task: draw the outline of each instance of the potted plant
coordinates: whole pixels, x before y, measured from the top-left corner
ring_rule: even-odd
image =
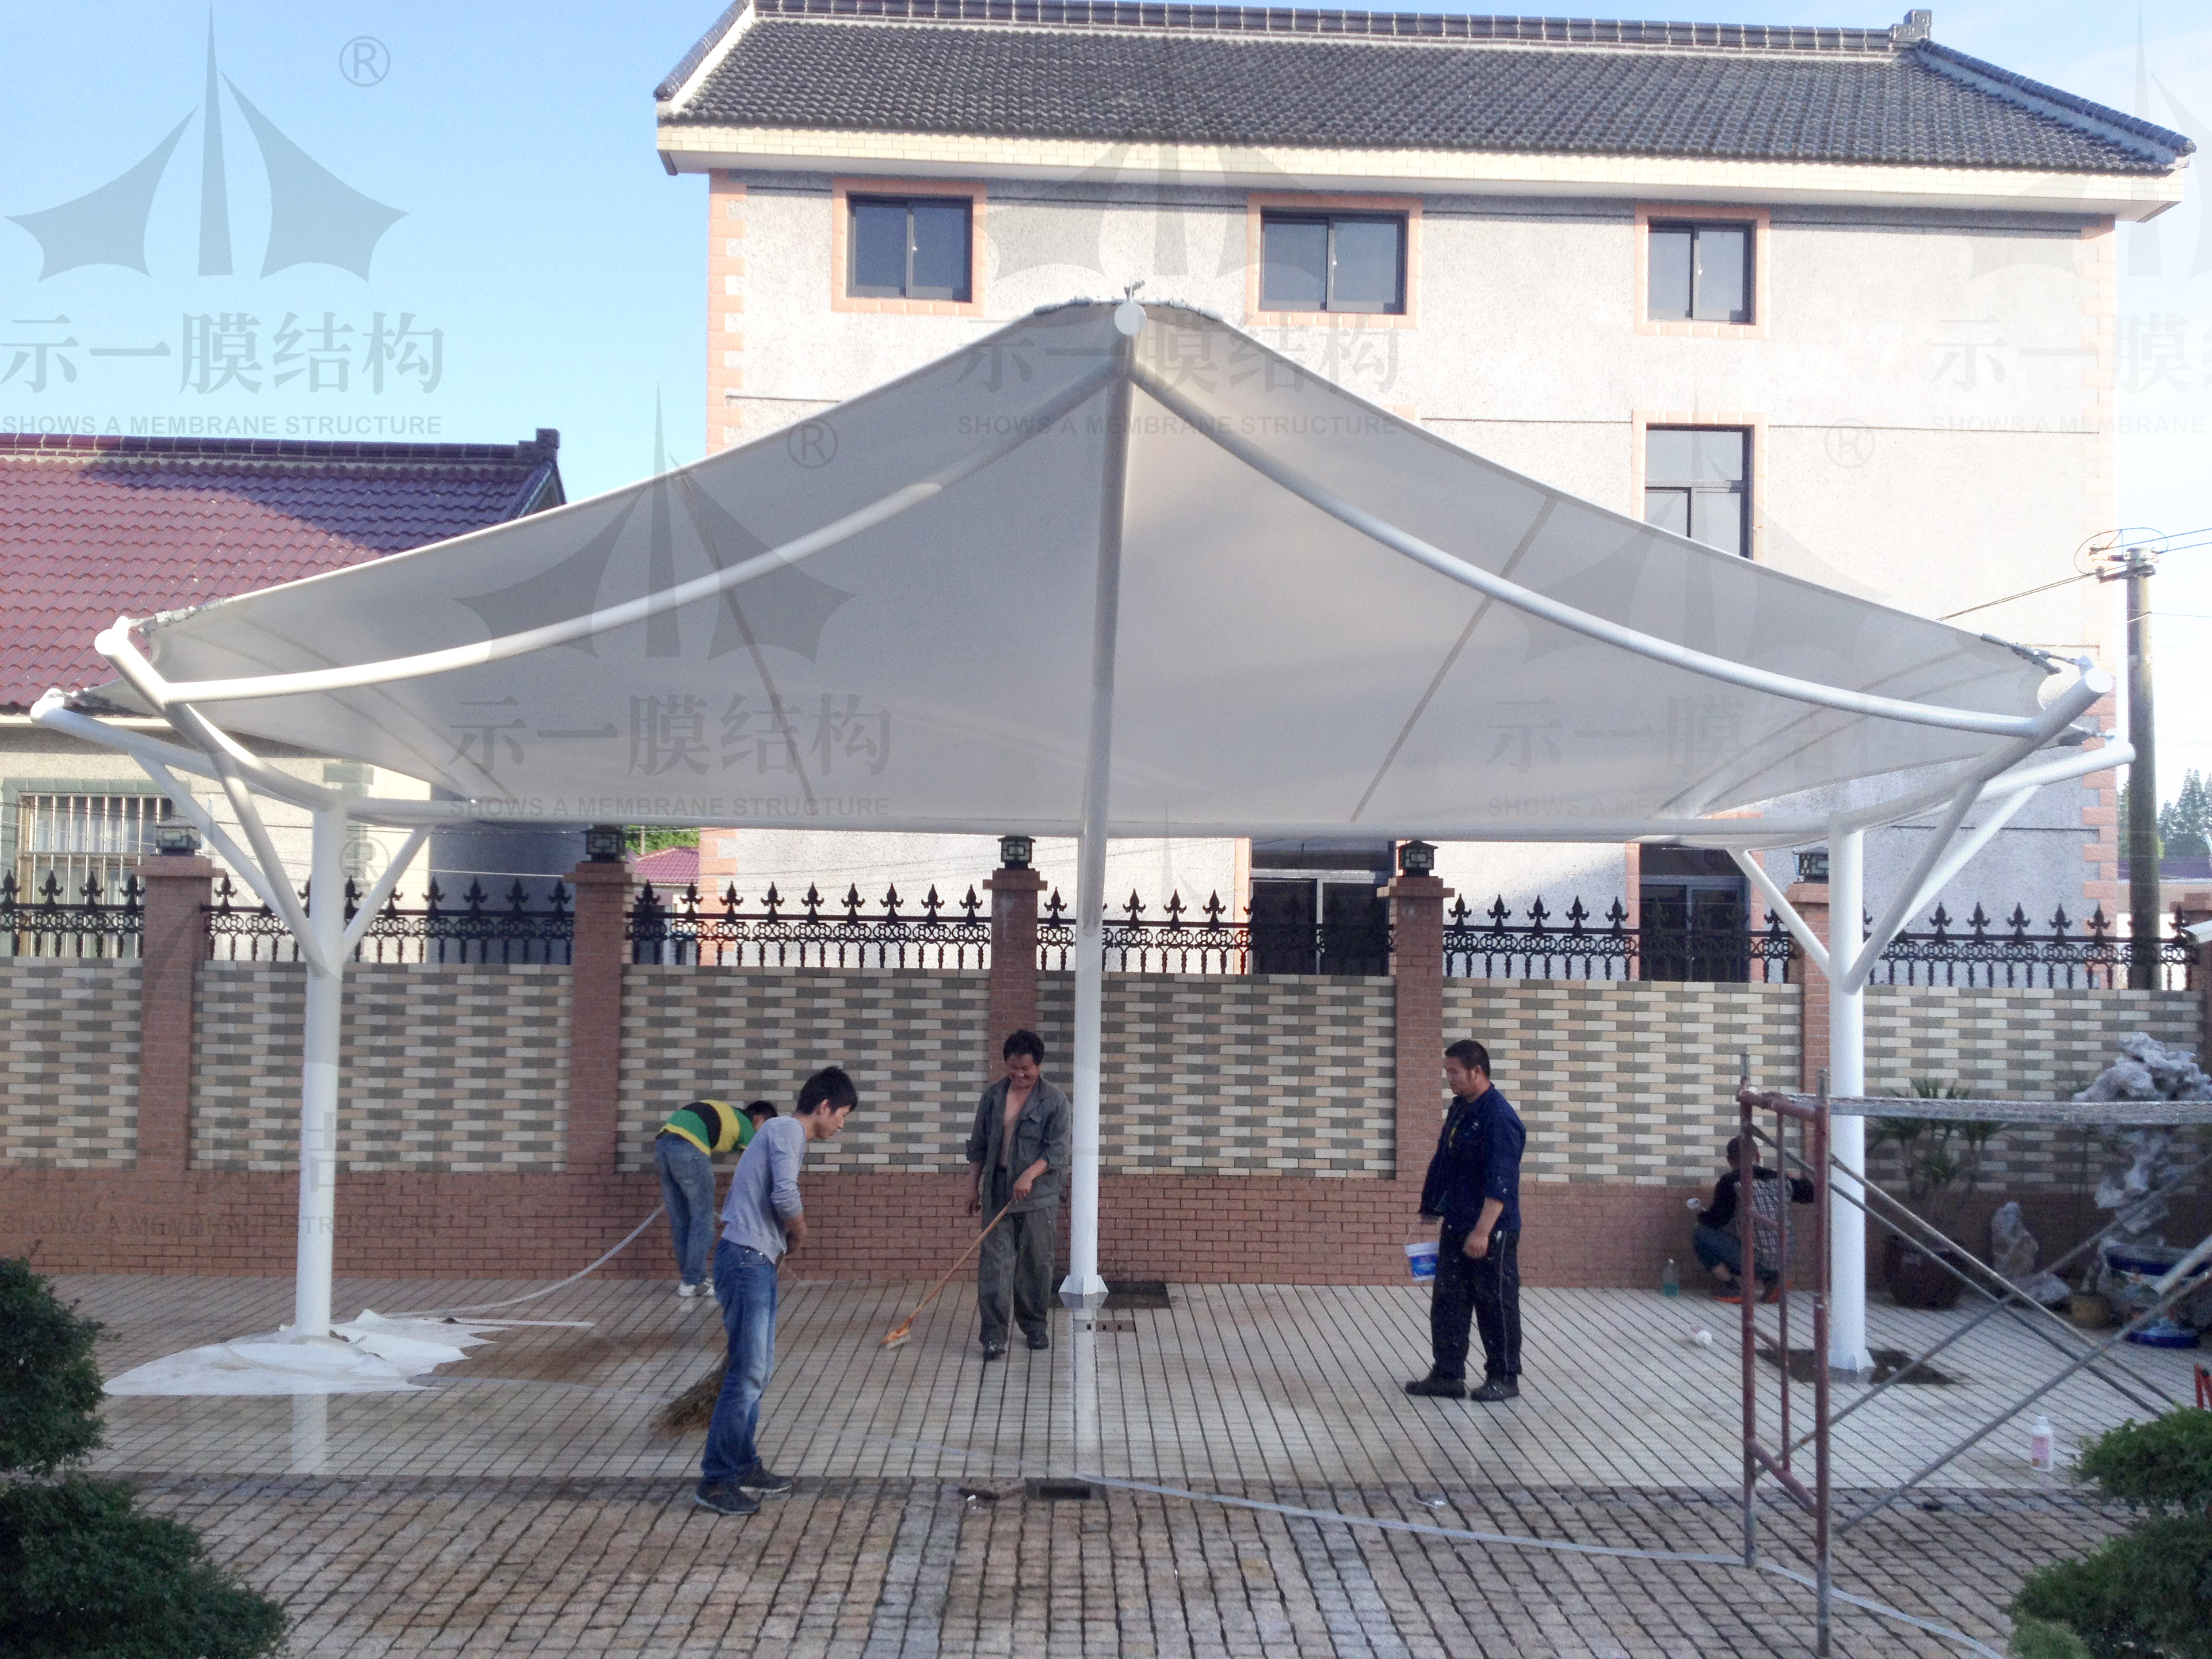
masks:
[[[1874,1146],[1896,1147],[1909,1209],[1939,1231],[1955,1238],[1960,1218],[1978,1190],[1988,1146],[2006,1126],[1998,1121],[1904,1117],[1875,1120],[1870,1138]],[[1964,1284],[1949,1267],[1967,1268],[1972,1259],[1958,1250],[1933,1251],[1893,1231],[1883,1240],[1884,1284],[1900,1306],[1943,1310],[1957,1304]],[[1910,1091],[1915,1098],[1939,1100],[1971,1098],[1971,1092],[1961,1086],[1924,1079],[1914,1080]]]

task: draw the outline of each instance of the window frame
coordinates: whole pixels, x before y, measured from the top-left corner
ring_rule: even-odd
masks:
[[[988,192],[981,182],[917,179],[840,178],[831,180],[830,300],[832,311],[857,313],[981,317],[986,299],[983,252]],[[967,299],[913,298],[903,295],[861,295],[852,292],[856,252],[852,230],[854,204],[866,202],[915,202],[957,198],[967,207]],[[908,275],[912,269],[911,220],[909,216]]]
[[[1271,226],[1304,225],[1322,227],[1325,232],[1323,295],[1319,309],[1333,317],[1352,315],[1402,316],[1406,309],[1407,227],[1404,214],[1367,211],[1298,211],[1285,209],[1267,209],[1261,215],[1261,301],[1263,315],[1307,309],[1295,305],[1268,306],[1267,295],[1267,235]],[[1393,302],[1378,307],[1339,305],[1334,298],[1339,228],[1349,224],[1387,225],[1396,230],[1395,284]]]
[[[1729,410],[1640,410],[1632,411],[1631,422],[1632,462],[1629,512],[1638,523],[1650,524],[1645,512],[1648,490],[1675,486],[1677,480],[1654,481],[1647,476],[1649,434],[1655,428],[1740,432],[1746,447],[1742,515],[1742,544],[1736,556],[1762,562],[1768,445],[1765,416],[1762,413]],[[1684,487],[1694,489],[1694,480]]]
[[[1247,197],[1246,319],[1253,327],[1410,328],[1419,326],[1422,198],[1416,197],[1334,195],[1278,191],[1252,191]],[[1400,308],[1395,311],[1267,309],[1262,307],[1266,220],[1277,217],[1294,219],[1395,219],[1400,223]]]
[[[1638,204],[1634,210],[1634,230],[1632,314],[1638,334],[1716,338],[1761,339],[1770,337],[1771,211],[1765,209],[1715,204]],[[1656,228],[1724,228],[1732,224],[1749,227],[1746,254],[1751,264],[1747,284],[1751,320],[1742,323],[1686,319],[1656,319],[1650,313],[1650,278],[1651,234]]]

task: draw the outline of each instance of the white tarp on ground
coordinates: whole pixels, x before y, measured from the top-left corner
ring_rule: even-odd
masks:
[[[478,1332],[501,1328],[500,1322],[386,1316],[366,1309],[355,1320],[331,1325],[331,1339],[307,1344],[293,1341],[290,1328],[188,1350],[150,1361],[106,1380],[104,1391],[110,1395],[301,1395],[407,1392],[418,1389],[411,1379],[467,1358],[467,1351],[489,1340]]]
[[[323,669],[465,646],[562,622],[739,565],[917,484],[945,484],[849,538],[638,623],[497,662],[359,688],[241,700],[178,690],[228,731],[376,763],[473,799],[487,817],[1071,833],[1081,817],[1116,334],[1112,305],[1076,304],[1036,315],[799,427],[609,495],[430,548],[155,620],[146,652],[172,684]],[[1496,466],[1316,378],[1214,319],[1155,305],[1135,349],[1112,708],[1111,834],[1346,833],[1466,838],[1690,817],[1847,779],[1993,754],[2008,738],[1821,708],[1640,655],[1468,587],[1314,505],[1313,489],[1574,611],[1741,665],[1872,695],[2021,720],[2035,714],[2043,669],[1995,641],[1837,592],[1684,540]]]

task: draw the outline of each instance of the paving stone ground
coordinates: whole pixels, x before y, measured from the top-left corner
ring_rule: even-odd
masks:
[[[1076,1342],[1058,1315],[1053,1352],[977,1364],[968,1309],[934,1308],[905,1350],[875,1346],[921,1287],[794,1283],[787,1289],[763,1448],[800,1486],[746,1521],[712,1516],[690,1502],[701,1438],[656,1436],[652,1413],[713,1359],[714,1315],[643,1281],[586,1282],[512,1312],[557,1323],[510,1328],[421,1393],[312,1401],[110,1399],[105,1469],[137,1480],[150,1506],[201,1526],[217,1557],[289,1606],[297,1654],[527,1653],[826,1656],[1757,1656],[1811,1653],[1813,1595],[1799,1582],[1733,1565],[1558,1552],[1504,1539],[1740,1558],[1733,1309],[1632,1291],[1530,1291],[1527,1389],[1510,1407],[1408,1401],[1396,1387],[1421,1356],[1423,1293],[1413,1287],[1174,1286],[1170,1309],[1109,1312],[1099,1337]],[[2063,1480],[2029,1470],[2016,1425],[1840,1541],[1838,1587],[2003,1648],[2005,1606],[2027,1567],[2079,1553],[2120,1523]],[[2031,1386],[2050,1350],[1998,1321],[1946,1354],[1954,1386],[1891,1389],[1838,1427],[1835,1457],[1842,1513]],[[287,1312],[289,1281],[81,1278],[63,1285],[110,1328],[101,1359],[109,1372],[188,1345],[271,1328]],[[1834,1651],[1850,1656],[1955,1654],[1971,1648],[1849,1605],[1838,1606]],[[526,1285],[342,1283],[339,1305],[413,1310],[496,1300]],[[2076,1378],[2044,1401],[2068,1443],[2141,1410],[2094,1379]],[[1766,1559],[1802,1571],[1810,1540],[1805,1519],[1774,1494],[1758,1514]],[[1913,1348],[1965,1317],[1875,1309],[1875,1342]],[[2188,1397],[2189,1356],[2129,1352],[2140,1382]],[[1055,1502],[1032,1487],[1081,1475],[1093,1496]],[[1772,1368],[1761,1368],[1765,1420],[1779,1404]]]

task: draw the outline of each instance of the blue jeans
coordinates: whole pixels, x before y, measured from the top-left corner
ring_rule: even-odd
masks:
[[[717,1230],[714,1172],[708,1155],[680,1136],[665,1133],[655,1139],[655,1159],[682,1283],[696,1285],[705,1281]]]
[[[777,1264],[759,1251],[721,1239],[716,1242],[714,1257],[714,1282],[727,1336],[727,1369],[709,1426],[702,1466],[702,1484],[733,1480],[753,1471],[759,1465],[756,1439],[761,1402],[773,1368],[778,1293]]]
[[[1693,1230],[1693,1249],[1699,1261],[1708,1268],[1723,1267],[1740,1278],[1741,1273],[1741,1242],[1739,1234],[1732,1229],[1717,1229],[1699,1224]],[[1764,1283],[1778,1278],[1777,1270],[1761,1267],[1756,1276]]]

